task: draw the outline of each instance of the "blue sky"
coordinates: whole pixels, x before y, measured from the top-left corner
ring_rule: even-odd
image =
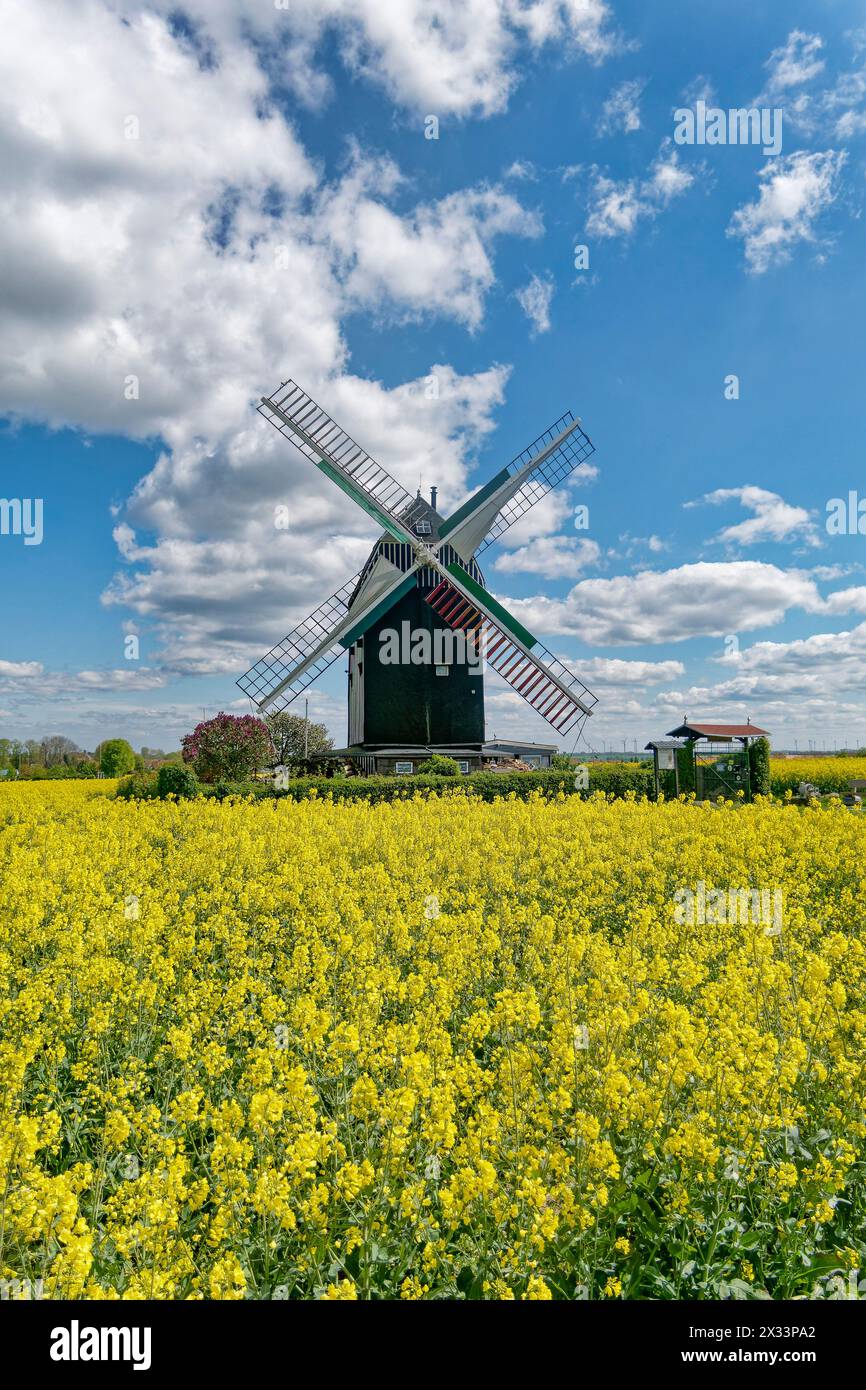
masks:
[[[89,749],[107,735],[171,748],[205,711],[249,709],[234,679],[360,567],[375,536],[364,517],[257,417],[251,402],[292,375],[408,487],[437,485],[446,512],[570,407],[596,443],[593,468],[537,507],[484,558],[488,586],[599,695],[589,744],[642,744],[689,716],[755,720],[783,745],[866,743],[866,537],[827,534],[827,503],[866,490],[862,439],[866,129],[866,27],[858,4],[645,5],[619,0],[462,0],[295,0],[290,11],[253,1],[11,3],[0,100],[2,352],[0,358],[0,498],[43,500],[42,544],[0,534],[0,737],[66,733]],[[782,149],[774,159],[755,145],[676,145],[674,111],[697,103],[782,110]],[[553,740],[554,734],[506,687],[489,682],[488,734]],[[311,713],[345,738],[344,674],[340,661],[311,694]],[[589,506],[589,529],[574,530],[576,505]],[[588,246],[589,269],[575,270],[575,246]],[[277,506],[289,507],[289,530],[274,527]],[[124,657],[129,633],[139,636],[139,659]]]

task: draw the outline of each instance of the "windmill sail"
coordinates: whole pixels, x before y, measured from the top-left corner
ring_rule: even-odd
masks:
[[[364,602],[352,604],[362,572],[350,580],[312,613],[246,673],[236,684],[263,710],[284,709],[331,665],[372,623],[383,609],[387,609],[415,583],[414,574],[407,576],[386,560],[380,560],[375,574],[365,589]]]
[[[263,397],[257,409],[267,419],[311,461],[345,492],[355,500],[396,539],[414,542],[415,538],[399,515],[412,505],[412,496],[359,445],[301,388],[290,380],[283,383],[273,397]]]
[[[466,558],[483,551],[551,490],[594,452],[594,446],[570,411],[555,422],[450,517],[439,532]]]
[[[465,631],[491,667],[561,734],[566,734],[591,714],[597,700],[587,687],[458,566],[449,566],[440,583],[426,598],[436,613],[451,626]]]

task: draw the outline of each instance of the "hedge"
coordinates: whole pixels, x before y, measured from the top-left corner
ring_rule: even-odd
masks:
[[[215,785],[198,784],[198,794],[207,797],[251,796],[257,799],[288,797],[295,800],[329,795],[335,800],[365,799],[376,802],[408,798],[419,792],[426,794],[454,789],[466,790],[486,801],[514,794],[522,799],[537,791],[552,795],[562,792],[587,796],[600,790],[619,798],[629,792],[645,796],[652,792],[652,767],[648,764],[589,764],[589,788],[582,792],[575,792],[575,770],[548,770],[525,772],[482,772],[453,776],[432,775],[310,778],[291,779],[278,790],[270,781],[219,782]],[[150,798],[159,794],[154,775],[138,773],[123,779],[116,795],[126,798]]]

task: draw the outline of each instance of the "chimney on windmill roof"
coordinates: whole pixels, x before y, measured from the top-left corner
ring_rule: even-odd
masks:
[[[436,511],[438,487],[432,486],[430,492],[430,504],[433,510]]]

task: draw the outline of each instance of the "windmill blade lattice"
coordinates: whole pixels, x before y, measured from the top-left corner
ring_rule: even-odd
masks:
[[[591,456],[596,448],[569,411],[512,461],[507,467],[512,475],[518,472],[571,423],[577,424],[574,432],[567,438],[534,469],[515,495],[505,504],[478,549],[480,553],[490,545],[542,498]]]
[[[441,530],[464,555],[479,554],[495,541],[551,490],[591,456],[596,449],[570,410],[557,420],[449,518]]]
[[[311,461],[398,539],[413,542],[415,538],[399,515],[411,507],[414,498],[359,445],[298,385],[289,379],[271,398],[263,397],[257,409],[267,419]]]
[[[284,709],[344,652],[342,645],[335,639],[330,647],[325,645],[347,613],[350,601],[360,578],[360,572],[322,604],[238,680],[237,685],[263,709]],[[313,656],[315,660],[297,675],[292,674],[307,664]]]

